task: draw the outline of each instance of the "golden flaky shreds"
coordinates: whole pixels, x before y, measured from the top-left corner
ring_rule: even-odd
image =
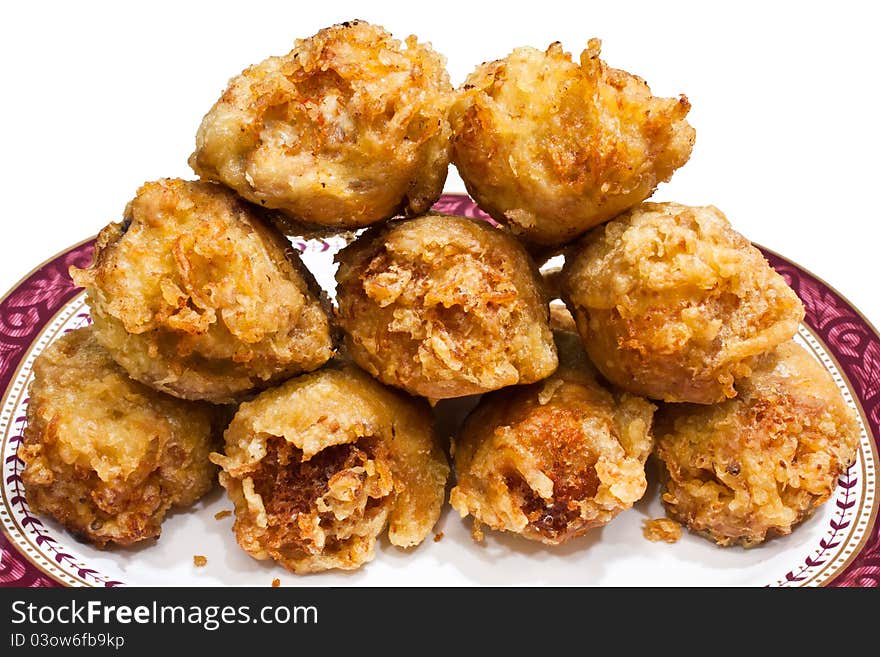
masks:
[[[330,367],[291,380],[277,388],[263,392],[255,400],[242,404],[225,434],[225,455],[215,454],[211,458],[223,468],[219,479],[235,504],[235,534],[241,547],[257,559],[272,558],[296,573],[358,568],[373,558],[375,541],[387,526],[391,544],[405,548],[421,543],[435,525],[445,498],[445,484],[450,471],[445,456],[435,441],[428,405],[385,387],[352,365]]]
[[[479,220],[433,214],[396,222],[369,231],[338,253],[337,290],[338,316],[351,355],[358,364],[383,382],[429,398],[440,399],[479,393],[519,383],[531,383],[552,373],[558,364],[548,320],[547,300],[537,269],[523,248],[507,233]]]
[[[297,222],[340,228],[363,227],[402,212],[416,215],[427,210],[440,195],[447,174],[450,132],[447,116],[452,90],[442,57],[411,35],[403,45],[381,28],[358,20],[323,29],[308,39],[298,40],[293,50],[285,56],[269,58],[232,79],[226,91],[201,122],[190,164],[201,177],[224,182],[248,200],[279,210]],[[297,232],[295,224],[285,230]]]
[[[70,332],[53,343],[35,360],[22,449],[18,452],[26,464],[22,475],[29,507],[37,513],[52,516],[72,532],[102,548],[110,544],[126,545],[159,536],[163,518],[170,508],[190,505],[210,490],[215,481],[216,468],[207,457],[215,445],[215,409],[207,403],[187,402],[159,393],[130,379],[97,342],[90,327]]]
[[[71,269],[75,283],[87,289],[96,338],[133,377],[157,389],[182,398],[229,402],[247,392],[324,364],[333,354],[328,317],[318,297],[319,289],[285,238],[263,220],[260,209],[246,204],[217,183],[164,180],[145,184],[126,208],[124,223],[111,223],[99,235],[93,264],[88,270]]]
[[[645,203],[592,232],[568,252],[562,276],[562,292],[575,318],[588,354],[600,371],[613,383],[630,392],[665,401],[711,403],[735,396],[734,381],[749,375],[754,359],[792,337],[804,315],[803,306],[793,291],[752,244],[732,228],[723,214],[714,207],[689,207],[672,203]]]
[[[690,107],[686,98],[654,98],[643,79],[609,67],[599,58],[600,41],[592,39],[576,64],[557,42],[544,52],[531,48],[518,48],[504,59],[480,65],[458,92],[450,113],[453,134],[452,159],[474,200],[497,220],[507,222],[513,231],[528,241],[540,245],[561,245],[649,197],[660,182],[666,181],[689,159],[696,132],[685,120]]]
[[[480,523],[548,544],[558,544],[605,524],[642,497],[646,489],[645,462],[652,449],[651,425],[654,406],[642,398],[609,390],[598,382],[575,332],[555,330],[560,363],[557,373],[538,383],[499,390],[486,395],[468,417],[459,436],[454,440],[454,460],[457,482],[450,495],[451,506],[463,516],[472,515],[475,520],[475,536],[480,537]]]
[[[830,498],[839,477],[855,459],[859,438],[859,427],[853,410],[846,404],[827,371],[801,347],[789,341],[761,361],[750,378],[738,384],[739,397],[718,405],[668,404],[656,415],[657,459],[661,463],[665,481],[663,501],[669,515],[724,546],[734,544],[753,546],[772,536],[787,534]]]

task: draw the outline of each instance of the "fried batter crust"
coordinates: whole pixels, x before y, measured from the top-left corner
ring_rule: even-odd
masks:
[[[654,542],[676,543],[682,536],[682,526],[677,522],[668,518],[658,518],[643,520],[642,526],[643,536],[648,540]]]
[[[449,473],[447,459],[434,437],[430,412],[425,403],[384,387],[354,366],[336,363],[321,370],[295,378],[242,404],[225,434],[225,455],[211,454],[212,460],[223,468],[219,478],[235,505],[235,535],[241,547],[256,559],[274,559],[296,574],[334,569],[355,569],[373,559],[375,542],[387,526],[390,543],[403,548],[420,544],[435,525],[445,499],[445,486]]]
[[[556,545],[606,524],[642,497],[646,489],[645,462],[653,446],[651,427],[654,406],[642,398],[610,391],[600,384],[587,360],[577,334],[557,329],[555,335],[561,362],[556,373],[539,383],[500,390],[486,395],[468,418],[454,445],[454,464],[458,483],[450,493],[450,505],[463,516],[472,515],[476,521],[495,529],[516,533],[528,539]]]
[[[475,394],[519,383],[531,383],[553,373],[558,362],[548,322],[547,298],[537,269],[523,248],[508,233],[479,220],[434,214],[394,223],[369,231],[338,253],[337,289],[338,319],[346,334],[346,345],[356,363],[384,382],[434,400]]]
[[[220,432],[214,430],[216,420],[214,408],[207,404],[183,401],[164,395],[128,378],[123,370],[96,341],[92,328],[84,328],[68,333],[49,346],[34,362],[34,379],[30,387],[24,442],[19,454],[26,464],[22,476],[29,506],[36,513],[51,516],[75,534],[103,549],[111,544],[126,545],[159,536],[164,515],[172,507],[190,506],[213,487],[217,468],[207,458]]]
[[[576,320],[589,357],[608,380],[631,393],[672,402],[715,403],[735,395],[734,381],[749,376],[754,359],[793,337],[805,310],[797,296],[754,246],[732,228],[724,215],[714,207],[690,207],[672,203],[645,203],[590,233],[568,252],[562,276],[562,293]]]
[[[514,232],[533,244],[561,245],[649,197],[660,182],[666,181],[689,159],[696,133],[685,119],[690,107],[687,98],[655,98],[642,78],[609,67],[599,58],[601,41],[592,38],[576,64],[557,41],[544,52],[531,48],[518,48],[504,59],[480,65],[461,87],[450,112],[453,134],[452,159],[474,200],[495,219],[507,223]]]
[[[666,483],[662,498],[668,515],[723,546],[738,544],[751,547],[774,535],[786,535],[831,497],[839,476],[854,462],[860,433],[854,411],[846,404],[829,374],[801,346],[789,341],[761,360],[750,378],[737,383],[738,397],[714,406],[688,404],[666,405],[657,413],[656,429],[657,443],[656,453]]]
[[[174,180],[146,183],[126,208],[124,223],[110,223],[98,236],[93,264],[87,269],[70,269],[75,283],[86,288],[98,340],[132,377],[159,390],[183,398],[225,403],[284,378],[318,368],[332,356],[333,349],[327,312],[319,298],[319,288],[285,238],[265,222],[260,210],[241,201],[230,191],[214,183]]]
[[[199,176],[227,184],[248,200],[280,210],[297,222],[344,228],[362,227],[402,212],[412,215],[427,211],[442,191],[448,169],[450,129],[447,114],[453,91],[445,67],[445,59],[411,35],[403,45],[383,29],[360,20],[325,28],[306,40],[298,40],[290,54],[271,58],[247,69],[235,79],[201,122],[190,164]],[[282,223],[281,228],[299,234],[300,226]]]

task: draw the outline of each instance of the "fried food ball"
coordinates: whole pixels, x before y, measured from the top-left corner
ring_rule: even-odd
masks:
[[[372,229],[338,253],[337,289],[338,319],[346,335],[346,346],[355,362],[383,382],[434,400],[480,393],[518,383],[530,383],[548,376],[556,369],[557,359],[548,320],[547,300],[537,269],[523,248],[508,233],[479,220],[432,214]]]
[[[159,393],[129,378],[97,341],[91,326],[67,333],[45,349],[33,364],[34,379],[30,386],[24,441],[19,453],[26,466],[22,474],[28,504],[34,512],[53,517],[73,533],[99,547],[130,544],[159,536],[163,519],[170,508],[190,506],[213,487],[217,470],[208,457],[220,432],[215,409],[209,404],[184,401]]]
[[[291,380],[241,405],[225,434],[225,455],[212,454],[211,459],[223,468],[219,478],[235,505],[235,535],[241,547],[256,559],[273,559],[297,574],[334,569],[354,570],[374,558],[374,543],[387,526],[390,543],[403,548],[421,544],[438,519],[445,497],[445,486],[449,473],[446,457],[434,438],[431,414],[425,403],[383,386],[354,366],[336,364]]]
[[[163,180],[145,184],[126,208],[124,223],[111,223],[99,233],[93,264],[86,270],[70,269],[75,283],[86,288],[97,339],[126,370],[130,376],[159,390],[183,398],[225,403],[284,378],[320,367],[334,354],[327,313],[319,298],[321,291],[285,238],[264,221],[260,210],[241,201],[230,191],[215,183]]]
[[[754,359],[793,337],[805,312],[797,296],[754,246],[732,228],[724,215],[714,207],[689,207],[673,203],[645,203],[592,232],[568,252],[562,276],[562,293],[576,320],[587,351],[594,364],[607,379],[628,392],[671,402],[715,403],[736,395],[734,381],[749,376]]]
[[[762,360],[750,377],[738,383],[738,397],[717,405],[669,404],[658,411],[656,423],[656,453],[666,485],[662,498],[668,515],[723,546],[733,545],[754,546],[775,535],[786,535],[832,496],[839,476],[855,461],[860,432],[854,411],[847,405],[827,371],[800,346],[788,341]]]
[[[447,115],[452,93],[444,58],[411,35],[403,45],[381,28],[359,20],[326,28],[309,38],[297,41],[293,50],[285,56],[270,58],[238,75],[201,122],[190,166],[203,178],[224,182],[248,200],[279,210],[295,221],[284,224],[289,232],[300,234],[297,222],[343,229],[365,226],[401,213],[418,214],[427,211],[440,195],[448,172],[450,130]]]
[[[688,161],[696,134],[685,118],[691,106],[686,98],[655,98],[642,78],[609,67],[599,58],[601,41],[592,39],[576,64],[557,41],[544,52],[531,48],[519,48],[503,59],[478,66],[458,92],[449,114],[453,131],[452,159],[473,199],[496,220],[507,223],[514,232],[531,243],[549,246],[563,244],[649,197],[660,182],[668,181],[676,170]]]
[[[555,333],[560,363],[557,373],[538,383],[499,390],[486,395],[466,420],[460,435],[454,441],[454,463],[458,484],[451,490],[450,505],[463,516],[474,516],[475,538],[481,535],[480,524],[555,546],[606,524],[641,498],[646,490],[645,462],[653,447],[651,424],[655,406],[639,397],[613,391],[599,383],[576,333],[557,329]]]

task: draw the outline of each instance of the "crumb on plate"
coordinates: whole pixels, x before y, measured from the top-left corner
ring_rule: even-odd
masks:
[[[643,534],[646,539],[655,542],[660,542],[675,543],[682,537],[682,528],[680,524],[674,520],[667,518],[643,520]]]
[[[193,562],[196,567],[202,567],[206,566],[208,561],[206,557],[202,555],[193,555]]]
[[[280,579],[276,578],[272,580],[272,582],[271,586],[274,588],[280,587]]]
[[[438,542],[442,540],[445,535],[442,531],[435,534],[433,540],[434,542]]]
[[[216,520],[220,520],[230,516],[231,515],[231,511],[227,509],[228,510],[222,510],[213,515]]]

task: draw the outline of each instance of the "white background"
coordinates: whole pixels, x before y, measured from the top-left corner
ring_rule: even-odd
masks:
[[[605,61],[644,77],[657,95],[687,94],[693,106],[689,119],[698,132],[692,160],[655,194],[655,199],[718,205],[743,234],[806,267],[838,289],[878,325],[880,317],[875,268],[880,211],[875,200],[880,149],[877,65],[880,55],[872,2],[738,2],[734,3],[618,2],[405,2],[190,2],[140,3],[4,3],[0,19],[2,226],[0,261],[0,294],[41,261],[117,219],[141,182],[165,176],[193,177],[185,161],[193,148],[196,128],[231,76],[269,55],[287,53],[295,37],[304,37],[329,24],[357,17],[380,23],[401,39],[413,32],[446,56],[453,84],[459,84],[478,62],[503,56],[519,45],[544,47],[556,39],[576,55],[592,35],[602,38]],[[452,167],[446,189],[464,191]]]

